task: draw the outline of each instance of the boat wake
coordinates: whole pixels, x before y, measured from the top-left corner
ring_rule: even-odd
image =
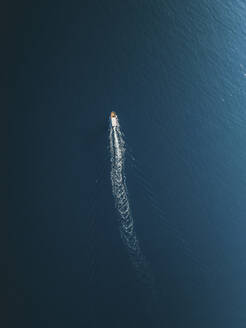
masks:
[[[135,231],[134,224],[129,202],[128,191],[127,193],[126,177],[124,172],[125,152],[126,151],[124,139],[120,127],[118,120],[117,125],[110,127],[110,132],[109,136],[111,160],[111,174],[112,190],[116,208],[119,214],[119,226],[121,237],[126,247],[132,263],[141,279],[146,283],[152,285],[152,277],[149,271],[147,263],[145,258],[141,251],[138,239]]]

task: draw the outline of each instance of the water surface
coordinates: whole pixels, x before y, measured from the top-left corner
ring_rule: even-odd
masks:
[[[103,1],[43,2],[36,6],[29,2],[16,10],[16,31],[12,49],[13,64],[8,72],[12,90],[10,117],[11,124],[9,141],[10,203],[9,228],[10,232],[9,291],[12,315],[10,319],[12,327],[142,327],[206,327],[243,328],[246,324],[246,263],[245,259],[246,165],[246,6],[244,1],[220,0],[184,1],[128,1]],[[108,118],[111,110],[115,110],[119,116],[126,143],[126,166],[129,200],[140,246],[152,271],[157,292],[154,298],[138,277],[120,237],[119,224],[111,190]]]

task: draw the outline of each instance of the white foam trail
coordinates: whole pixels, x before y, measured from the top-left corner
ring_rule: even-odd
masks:
[[[112,190],[115,201],[115,205],[119,213],[120,219],[120,233],[123,241],[126,246],[131,259],[134,266],[136,268],[142,279],[149,283],[152,279],[148,269],[146,261],[141,251],[134,227],[134,223],[130,207],[126,183],[126,177],[124,173],[125,151],[125,144],[121,130],[118,121],[118,126],[111,127],[110,130],[109,140],[110,142],[111,164],[111,174]]]

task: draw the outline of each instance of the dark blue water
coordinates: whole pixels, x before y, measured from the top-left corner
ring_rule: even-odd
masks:
[[[9,116],[11,125],[9,131],[9,303],[11,327],[157,327],[246,328],[246,241],[245,237],[246,223],[246,6],[243,0],[161,1],[128,1],[87,1],[26,3],[11,10],[16,25],[9,32],[10,48],[8,76],[11,94]],[[138,277],[120,237],[117,216],[111,189],[108,118],[112,109],[117,112],[126,142],[126,175],[130,202],[138,239],[154,278],[154,292]]]

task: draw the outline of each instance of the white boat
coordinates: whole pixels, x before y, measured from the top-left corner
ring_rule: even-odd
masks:
[[[114,127],[118,126],[118,121],[116,113],[113,111],[112,111],[110,116],[112,127]]]

